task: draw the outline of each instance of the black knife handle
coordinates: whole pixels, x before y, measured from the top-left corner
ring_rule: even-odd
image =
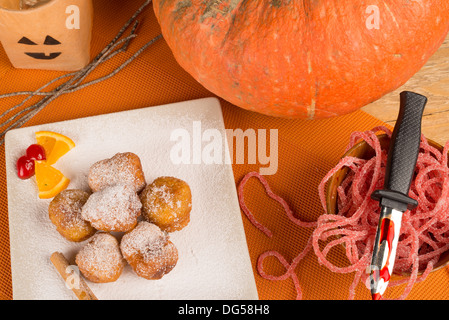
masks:
[[[393,131],[387,161],[384,189],[408,195],[415,168],[420,147],[421,135],[421,122],[424,109],[427,102],[427,98],[419,94],[407,91],[400,93],[400,108],[397,121]]]
[[[421,95],[409,91],[405,91],[400,93],[400,108],[396,124],[392,134],[387,161],[384,186],[384,190],[378,190],[374,191],[371,197],[376,200],[380,201],[380,205],[396,209],[402,211],[414,209],[418,204],[416,200],[409,197],[409,191],[415,168],[420,147],[421,135],[421,123],[423,111],[428,99]]]

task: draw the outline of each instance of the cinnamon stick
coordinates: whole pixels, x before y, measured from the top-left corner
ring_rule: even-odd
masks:
[[[73,274],[73,272],[68,261],[62,253],[58,252],[55,252],[51,255],[50,259],[60,275],[61,275],[65,282],[72,276],[78,276]],[[79,278],[76,286],[70,286],[71,290],[75,293],[79,300],[99,300],[94,294],[80,275],[78,274]]]

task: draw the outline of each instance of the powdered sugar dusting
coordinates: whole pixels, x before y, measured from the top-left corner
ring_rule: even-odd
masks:
[[[79,252],[76,256],[76,263],[79,267],[82,273],[92,281],[99,282],[98,280],[110,279],[114,279],[121,274],[125,263],[120,251],[118,242],[116,238],[108,233],[100,232],[93,236],[83,248]]]
[[[91,195],[82,209],[82,218],[92,223],[92,226],[99,230],[108,231],[127,231],[133,227],[134,227],[137,222],[137,218],[140,214],[142,205],[137,194],[127,185],[118,184],[116,185],[107,187]]]
[[[82,218],[82,208],[90,196],[87,192],[77,189],[66,189],[60,193],[50,202],[48,210],[48,215],[51,221],[56,227],[57,231],[68,240],[77,242],[85,240],[94,234],[96,231],[90,224]]]
[[[136,260],[134,265],[135,271],[139,276],[148,279],[156,280],[161,278],[173,270],[177,263],[178,259],[178,251],[175,245],[169,240],[165,245],[156,250],[147,252],[142,260]]]
[[[178,178],[166,176],[161,176],[156,179],[143,190],[140,196],[143,206],[143,215],[148,221],[156,224],[163,230],[169,232],[179,231],[189,224],[192,198],[190,187],[185,181]]]
[[[160,199],[171,208],[175,208],[174,203],[174,196],[167,185],[163,185],[159,186],[153,186],[152,191],[156,197]]]
[[[168,241],[169,237],[167,233],[162,231],[161,229],[154,224],[142,220],[133,230],[125,234],[122,238],[120,245],[122,252],[125,257],[129,257],[135,254],[140,254],[146,262],[150,261],[154,256],[158,254]]]
[[[89,186],[94,192],[115,184],[126,184],[132,187],[137,192],[141,191],[146,185],[144,176],[140,160],[136,154],[129,152],[118,153],[111,158],[99,161],[93,164],[89,172],[88,179]]]
[[[76,190],[68,189],[63,191],[56,197],[53,200],[50,204],[50,209],[54,208],[55,215],[59,226],[65,229],[70,229],[76,227],[81,227],[87,223],[83,220],[81,216],[82,208],[89,196],[88,193],[81,190]]]
[[[177,264],[178,260],[178,251],[175,245],[169,239],[168,234],[160,229],[157,225],[142,220],[137,227],[123,236],[120,246],[123,255],[138,276],[150,280],[156,280],[160,279],[172,271]]]

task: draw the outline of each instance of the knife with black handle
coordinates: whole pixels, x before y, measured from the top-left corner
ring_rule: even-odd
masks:
[[[400,93],[400,109],[390,142],[385,175],[384,189],[373,192],[372,198],[379,201],[380,207],[380,215],[373,252],[370,271],[370,282],[372,298],[376,300],[381,299],[387,287],[393,270],[402,219],[402,215],[405,211],[414,209],[418,204],[416,200],[409,197],[409,192],[415,169],[420,147],[422,115],[427,101],[427,97],[409,91],[405,91]]]

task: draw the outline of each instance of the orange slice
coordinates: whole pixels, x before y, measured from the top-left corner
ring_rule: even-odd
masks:
[[[35,176],[39,192],[39,198],[44,199],[52,198],[58,194],[63,190],[66,189],[70,182],[70,180],[63,175],[60,171],[49,165],[48,165],[47,161],[35,161]]]
[[[49,166],[57,162],[58,159],[60,158],[74,147],[75,147],[75,143],[69,138],[61,134],[55,132],[47,131],[40,131],[35,133],[36,139],[38,144],[42,146],[45,150],[46,154],[46,161]]]

